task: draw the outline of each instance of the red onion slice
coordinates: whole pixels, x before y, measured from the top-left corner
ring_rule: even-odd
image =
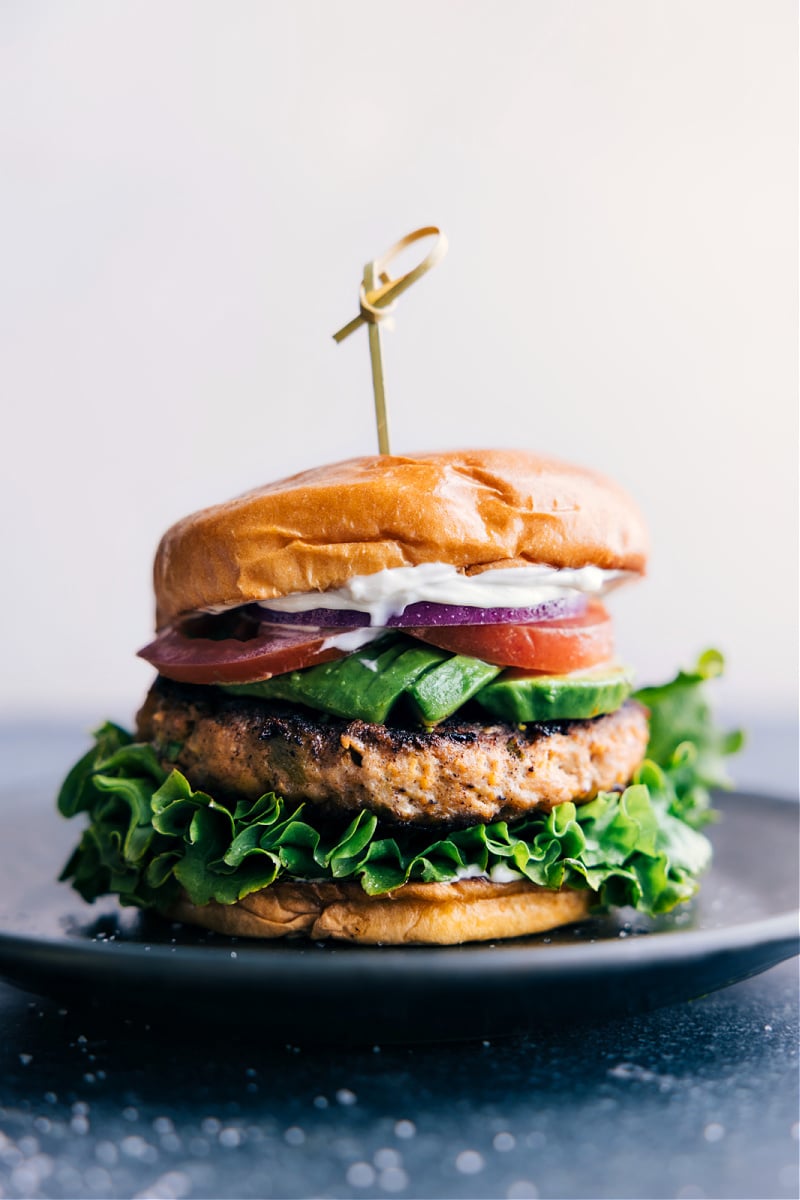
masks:
[[[508,608],[504,607],[487,608],[419,602],[407,606],[402,613],[391,616],[386,623],[387,627],[398,628],[421,626],[426,627],[460,625],[520,624],[544,621],[579,615],[585,611],[588,602],[585,596],[577,594],[546,601],[533,606]],[[352,610],[319,608],[296,612],[283,612],[259,606],[263,620],[275,624],[353,628],[371,625],[369,613]]]

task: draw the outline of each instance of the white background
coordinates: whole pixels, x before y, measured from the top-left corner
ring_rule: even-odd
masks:
[[[655,547],[648,581],[614,597],[620,651],[646,682],[661,679],[710,643],[726,651],[730,672],[719,690],[725,708],[743,719],[785,719],[795,701],[796,613],[797,32],[794,0],[411,0],[46,2],[5,0],[0,9],[0,384],[2,388],[3,710],[9,716],[131,717],[151,674],[132,654],[151,631],[150,563],[160,532],[185,512],[306,466],[376,449],[366,335],[335,346],[329,335],[354,314],[362,263],[418,224],[439,223],[451,238],[446,261],[401,300],[396,331],[385,339],[393,448],[399,451],[485,445],[527,446],[599,468],[627,485],[647,514]]]

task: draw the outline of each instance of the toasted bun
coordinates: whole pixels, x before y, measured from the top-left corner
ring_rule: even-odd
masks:
[[[472,574],[493,567],[511,567],[540,563],[560,567],[594,566],[643,572],[647,550],[647,535],[639,512],[623,489],[598,474],[523,451],[489,450],[357,458],[303,472],[184,518],[165,533],[156,556],[154,576],[159,628],[190,611],[342,587],[353,575],[366,575],[388,568],[443,561]]]
[[[534,563],[643,571],[647,538],[642,518],[627,493],[601,475],[520,450],[463,450],[440,454],[354,458],[294,475],[184,518],[163,536],[154,564],[158,627],[186,613],[218,605],[237,605],[289,594],[342,587],[353,575],[371,575],[390,566],[414,566],[421,563],[449,563],[468,572]]]
[[[231,935],[274,939],[301,935],[317,941],[331,938],[367,944],[450,944],[508,938],[541,932],[585,918],[596,897],[593,892],[570,889],[548,890],[524,881],[500,884],[479,878],[450,883],[409,884],[381,897],[368,897],[356,882],[279,882],[232,905],[210,904],[198,907],[183,897],[168,914],[175,919]]]

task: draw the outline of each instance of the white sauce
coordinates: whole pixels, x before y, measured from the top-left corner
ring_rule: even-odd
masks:
[[[488,877],[495,883],[507,883],[523,879],[524,877],[521,873],[507,866],[503,863],[499,863],[492,867]]]
[[[298,613],[321,607],[369,613],[372,626],[385,626],[390,617],[401,613],[409,605],[423,601],[434,603],[484,608],[505,607],[532,607],[552,600],[578,595],[601,596],[633,575],[627,571],[609,571],[593,566],[560,569],[542,565],[492,569],[475,576],[466,576],[451,564],[431,563],[408,567],[389,568],[365,576],[354,576],[343,587],[322,592],[296,593],[262,602],[263,607],[283,612]]]
[[[320,650],[326,650],[330,648],[341,649],[347,653],[351,653],[379,637],[383,633],[382,629],[367,626],[344,631],[326,638],[322,643]],[[363,663],[374,671],[379,670],[375,664],[367,662]],[[310,627],[312,632],[316,631],[316,627]],[[295,630],[298,626],[290,626]]]
[[[492,867],[488,874],[476,864],[470,864],[457,870],[454,880],[459,880],[473,878],[487,878],[496,883],[509,883],[524,879],[523,874],[511,868],[504,863],[498,863]]]
[[[453,881],[458,881],[466,879],[481,877],[485,877],[485,873],[478,864],[470,864],[457,869]]]

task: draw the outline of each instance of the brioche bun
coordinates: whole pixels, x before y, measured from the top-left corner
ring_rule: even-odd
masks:
[[[648,539],[640,513],[622,488],[597,473],[519,450],[466,451],[402,456],[361,457],[303,472],[184,518],[166,532],[157,550],[154,578],[159,629],[188,612],[340,587],[355,575],[367,575],[388,568],[443,561],[471,574],[490,568],[544,564],[576,568],[592,564],[605,569],[644,570]]]
[[[368,897],[357,882],[278,882],[229,906],[213,902],[198,907],[184,897],[175,904],[168,915],[176,920],[197,925],[228,935],[271,939],[302,935],[316,941],[331,938],[365,944],[402,945],[446,945],[508,938],[538,933],[585,918],[597,896],[589,891],[544,889],[526,881],[499,883],[477,878],[450,883],[411,883],[379,897]]]

